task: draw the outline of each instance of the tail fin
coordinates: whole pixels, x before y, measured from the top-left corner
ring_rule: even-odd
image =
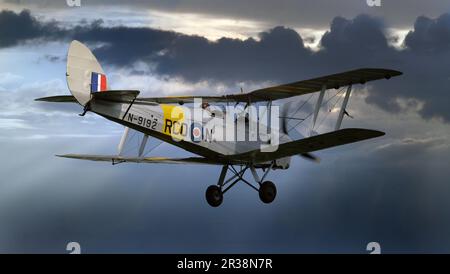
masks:
[[[85,45],[78,41],[75,40],[71,42],[67,59],[67,71],[66,75],[68,87],[71,93],[82,106],[85,106],[91,99],[93,92],[98,92],[105,91],[108,89],[106,76],[101,66],[93,54]]]

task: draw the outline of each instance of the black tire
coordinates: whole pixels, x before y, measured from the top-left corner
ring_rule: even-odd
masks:
[[[268,204],[274,201],[275,197],[276,197],[277,191],[276,186],[270,181],[266,181],[262,183],[259,190],[259,196],[262,202]]]
[[[223,200],[223,195],[222,191],[220,187],[216,185],[212,185],[207,188],[205,196],[206,196],[206,199],[209,205],[213,207],[217,207],[220,206]]]

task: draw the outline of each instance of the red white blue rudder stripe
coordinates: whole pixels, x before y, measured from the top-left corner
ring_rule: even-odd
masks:
[[[91,77],[91,92],[99,92],[106,91],[107,89],[107,80],[106,75],[100,73],[92,72]]]

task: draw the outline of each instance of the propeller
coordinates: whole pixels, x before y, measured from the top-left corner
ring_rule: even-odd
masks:
[[[293,117],[289,117],[289,111],[292,104],[292,100],[283,105],[281,116],[280,115],[281,121],[281,128],[283,133],[289,136],[288,121],[289,119],[300,120],[305,120],[303,119]],[[297,155],[307,160],[313,161],[317,163],[321,162],[320,161],[320,158],[310,153],[302,153]]]
[[[318,157],[310,153],[303,153],[301,154],[297,154],[300,156],[304,158],[305,159],[316,162],[316,163],[320,163],[321,159]]]

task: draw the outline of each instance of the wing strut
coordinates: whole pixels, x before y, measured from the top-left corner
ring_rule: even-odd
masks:
[[[321,107],[324,96],[326,89],[326,85],[323,85],[321,90],[315,107],[313,120],[312,123],[310,135],[311,136],[313,135],[315,124],[319,113],[320,107]]]
[[[349,85],[346,92],[345,97],[340,110],[337,122],[336,123],[335,130],[339,130],[340,129],[344,114],[346,111],[346,109],[349,99],[352,88],[352,85]]]
[[[143,154],[147,141],[149,136],[146,134],[144,134],[139,150],[139,155],[137,156],[141,157]]]
[[[121,155],[123,151],[124,145],[128,136],[129,130],[128,126],[127,128],[126,126],[125,129],[118,146],[118,155]]]

